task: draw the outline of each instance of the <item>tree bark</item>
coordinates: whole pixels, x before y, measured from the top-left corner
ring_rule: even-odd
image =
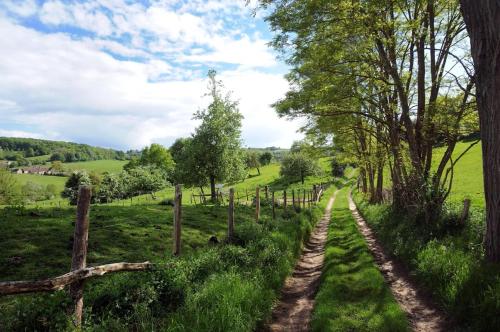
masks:
[[[475,71],[477,103],[479,115],[483,158],[484,188],[486,207],[487,223],[485,239],[487,260],[500,263],[500,124],[500,3],[496,0],[460,0],[461,8],[469,35],[471,44],[471,51],[474,63]]]
[[[217,199],[215,184],[215,178],[214,176],[210,176],[210,183],[211,195],[211,199],[212,203],[215,203]]]

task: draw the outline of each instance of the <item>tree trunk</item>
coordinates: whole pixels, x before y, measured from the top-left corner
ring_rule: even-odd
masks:
[[[381,203],[383,199],[383,165],[380,161],[378,164],[377,175],[377,181],[375,195],[375,202],[377,203]]]
[[[367,187],[366,170],[363,168],[360,169],[361,185],[361,189],[363,193],[367,193]]]
[[[215,178],[214,176],[210,176],[210,182],[211,196],[211,200],[214,204],[216,202],[217,198],[216,190],[215,185]]]
[[[257,167],[258,175],[262,174],[260,172],[260,171],[259,167]]]
[[[461,8],[470,38],[472,55],[475,69],[476,91],[481,133],[483,161],[484,187],[486,205],[487,223],[485,239],[487,260],[494,262],[500,262],[500,134],[500,11],[500,3],[496,0],[461,0]]]

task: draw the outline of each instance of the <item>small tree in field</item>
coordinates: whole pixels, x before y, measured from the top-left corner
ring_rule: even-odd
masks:
[[[238,180],[243,178],[245,174],[244,156],[241,147],[241,121],[243,117],[238,110],[238,102],[232,101],[229,94],[223,95],[221,82],[216,80],[216,72],[212,70],[208,73],[209,81],[209,96],[213,99],[207,109],[196,112],[194,118],[202,121],[201,125],[197,128],[193,137],[190,147],[197,173],[201,176],[207,179],[210,184],[212,201],[216,201],[216,196],[215,181],[225,181],[229,182]]]
[[[271,160],[272,160],[273,156],[270,152],[266,152],[262,154],[261,154],[259,158],[259,161],[262,166],[264,166],[270,164]]]
[[[62,193],[62,197],[68,198],[71,205],[77,205],[79,187],[82,185],[92,185],[92,181],[90,177],[87,172],[83,171],[75,171],[69,177],[65,184],[65,188]],[[95,197],[93,194],[92,201]]]
[[[248,151],[246,155],[246,164],[249,169],[254,168],[256,168],[258,172],[259,176],[260,174],[260,169],[261,163],[260,163],[258,154],[255,152]]]
[[[315,160],[302,153],[291,153],[284,157],[281,163],[280,174],[281,176],[290,180],[300,180],[303,185],[304,183],[305,176],[316,175],[322,171],[318,164]]]

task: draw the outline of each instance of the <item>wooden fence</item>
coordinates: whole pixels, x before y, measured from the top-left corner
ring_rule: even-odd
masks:
[[[86,266],[89,224],[89,216],[91,197],[91,188],[87,186],[80,186],[77,205],[71,268],[68,273],[48,279],[31,281],[14,281],[0,282],[0,296],[27,293],[57,291],[69,286],[73,305],[73,322],[76,327],[81,326],[83,310],[83,296],[85,281],[90,278],[102,276],[106,274],[123,271],[144,271],[150,269],[155,265],[147,261],[136,263],[120,262],[91,267]],[[270,204],[272,208],[272,219],[276,217],[276,208],[282,207],[286,211],[289,201],[295,207],[310,207],[319,201],[323,193],[323,185],[314,185],[312,190],[291,190],[291,199],[284,190],[281,202],[278,198],[277,192],[271,191],[268,186],[264,187],[264,197],[265,201],[261,202],[261,191],[258,186],[255,190],[255,196],[253,200],[255,207],[255,219],[257,223],[260,218],[260,209],[262,204]],[[182,195],[182,185],[175,185],[173,221],[173,248],[172,253],[177,256],[181,254]],[[228,204],[227,235],[230,240],[234,237],[235,223],[235,208],[236,194],[234,189],[230,187],[227,197]]]

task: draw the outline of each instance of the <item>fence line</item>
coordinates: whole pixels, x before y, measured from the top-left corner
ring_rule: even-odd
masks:
[[[91,195],[91,186],[81,186],[79,189],[76,216],[71,268],[69,273],[48,279],[29,281],[14,281],[0,282],[0,295],[11,295],[38,292],[48,292],[62,289],[69,285],[73,306],[73,322],[76,327],[81,326],[83,311],[83,300],[85,281],[90,278],[97,277],[110,273],[125,271],[143,271],[151,269],[155,264],[148,262],[131,263],[127,262],[113,263],[90,267],[86,266],[88,244],[89,218]],[[173,255],[181,255],[182,191],[182,185],[175,185],[173,224]],[[227,236],[230,240],[234,237],[235,223],[235,189],[230,187],[228,195],[228,218]],[[309,207],[318,202],[323,192],[323,185],[315,185],[312,191],[308,191],[308,197]],[[255,221],[259,222],[261,204],[260,195],[260,188],[256,186],[255,199]],[[280,206],[275,196],[275,191],[271,191],[272,219],[276,217],[276,207]],[[286,189],[283,193],[283,206],[285,213],[287,206],[287,194]],[[269,187],[265,186],[264,191],[266,199],[264,204],[269,204]],[[303,189],[303,207],[305,208],[306,189]],[[292,193],[293,207],[297,207],[295,203],[295,189]],[[298,200],[300,208],[300,195]]]

